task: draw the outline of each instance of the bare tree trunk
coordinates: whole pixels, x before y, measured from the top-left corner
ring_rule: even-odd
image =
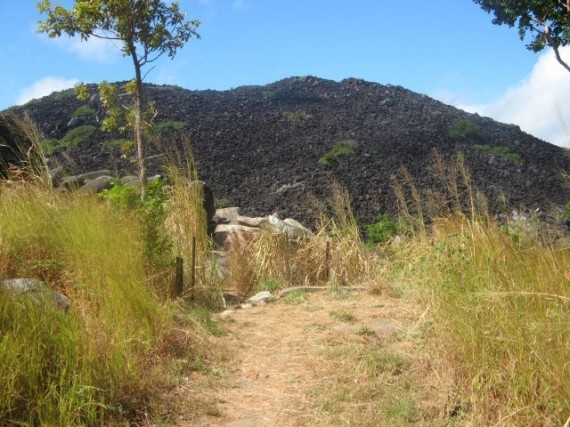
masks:
[[[144,103],[142,81],[140,64],[137,59],[136,53],[133,48],[131,52],[135,70],[135,83],[136,87],[134,96],[135,106],[134,136],[137,153],[137,162],[139,173],[139,177],[141,184],[142,196],[144,199],[145,193],[145,188],[147,184],[147,175],[145,162],[144,149],[143,113]]]

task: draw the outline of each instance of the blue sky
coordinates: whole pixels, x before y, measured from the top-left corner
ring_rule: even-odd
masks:
[[[295,75],[311,75],[336,80],[355,77],[379,83],[400,85],[459,107],[509,123],[515,123],[528,132],[559,145],[568,145],[565,123],[570,123],[570,109],[566,107],[570,86],[570,75],[559,66],[548,51],[538,55],[526,50],[515,29],[493,26],[490,17],[470,0],[406,1],[380,0],[180,0],[181,7],[191,17],[201,20],[201,40],[191,40],[172,62],[165,57],[148,75],[147,82],[174,84],[190,89],[229,89],[243,85],[264,84]],[[82,43],[68,39],[51,40],[35,31],[39,15],[35,7],[36,0],[0,0],[0,41],[3,47],[0,77],[0,110],[69,86],[79,81],[88,82],[127,80],[132,77],[132,66],[127,58],[122,58],[115,46],[99,42]],[[68,7],[72,0],[53,0]]]

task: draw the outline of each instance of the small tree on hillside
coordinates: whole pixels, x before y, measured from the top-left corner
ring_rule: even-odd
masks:
[[[51,0],[42,0],[36,5],[41,13],[47,15],[46,19],[39,22],[39,31],[47,33],[51,39],[66,34],[71,37],[79,35],[84,42],[92,37],[120,42],[122,54],[131,58],[136,73],[132,83],[126,86],[126,90],[133,98],[132,114],[127,114],[128,122],[132,129],[136,150],[139,175],[144,190],[147,180],[144,150],[145,143],[144,120],[144,112],[147,107],[143,94],[143,67],[154,62],[164,54],[173,59],[176,53],[192,36],[200,38],[196,30],[200,23],[196,20],[186,21],[185,14],[180,11],[178,2],[174,1],[169,5],[161,0],[76,0],[71,8],[67,9],[59,5],[52,5]],[[107,99],[102,99],[105,107],[113,109],[112,101],[117,97],[108,84],[100,87],[102,94],[108,93]],[[107,116],[107,128],[117,120],[117,115],[112,113]]]
[[[532,37],[526,48],[538,53],[547,46],[553,48],[557,61],[570,73],[570,65],[563,60],[560,54],[560,48],[570,43],[570,0],[473,0],[485,11],[494,14],[493,24],[500,25],[517,26],[521,40],[525,39],[529,33]]]

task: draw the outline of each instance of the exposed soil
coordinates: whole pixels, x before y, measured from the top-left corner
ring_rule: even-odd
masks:
[[[263,306],[233,312],[223,320],[227,335],[219,339],[230,354],[229,361],[214,374],[198,375],[190,380],[186,393],[201,394],[200,400],[209,402],[209,406],[190,410],[181,417],[179,426],[267,427],[272,426],[369,426],[442,425],[450,415],[451,377],[439,362],[430,340],[429,315],[412,302],[402,299],[372,295],[367,292],[340,293],[328,291],[301,296],[287,305],[286,299]]]
[[[156,102],[159,114],[155,121],[175,120],[184,123],[180,134],[192,143],[200,178],[209,184],[219,202],[241,207],[244,214],[254,216],[277,212],[281,217],[291,216],[310,226],[315,219],[315,205],[310,197],[325,198],[333,180],[339,182],[349,191],[357,218],[362,224],[373,223],[379,213],[397,214],[399,207],[392,188],[396,182],[405,183],[400,167],[405,166],[414,181],[426,210],[436,210],[450,203],[450,182],[441,182],[431,156],[436,149],[448,161],[460,151],[472,175],[471,185],[485,195],[492,213],[509,212],[514,209],[532,212],[536,209],[554,215],[570,198],[570,192],[559,171],[570,171],[570,160],[563,149],[526,134],[517,127],[465,112],[398,86],[382,85],[352,78],[338,82],[311,77],[294,77],[264,86],[241,87],[230,91],[191,91],[171,86],[146,86],[148,97]],[[116,140],[121,135],[98,132],[75,148],[65,149],[56,154],[53,160],[64,164],[70,174],[105,168],[111,169],[121,176],[136,171],[135,165],[128,159],[122,159]],[[99,125],[94,116],[70,122],[74,112],[85,103],[76,100],[71,91],[57,93],[14,109],[15,113],[27,112],[34,118],[47,138],[62,138],[70,129],[81,124]],[[324,167],[318,160],[339,142],[347,139],[357,143],[353,153],[342,158],[338,166]],[[150,156],[158,155],[164,149],[181,148],[181,135],[166,132],[159,135],[160,146],[148,150]],[[467,120],[478,126],[478,133],[464,137],[450,135],[450,127],[458,120]],[[455,174],[459,183],[456,192],[465,204],[469,204],[467,187],[463,178]],[[486,151],[497,147],[519,156],[523,163]],[[149,161],[151,174],[159,171],[163,157],[155,157]],[[404,194],[409,201],[414,200],[409,186],[404,185]],[[409,209],[416,209],[413,201]],[[99,108],[99,120],[103,113]]]

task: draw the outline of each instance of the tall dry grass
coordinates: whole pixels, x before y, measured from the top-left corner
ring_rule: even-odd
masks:
[[[430,219],[431,225],[426,231],[400,245],[385,248],[384,272],[397,289],[409,291],[428,303],[433,320],[435,335],[441,349],[440,355],[452,366],[456,376],[457,396],[450,404],[450,416],[461,425],[486,426],[561,426],[570,415],[570,255],[566,249],[557,249],[540,240],[540,224],[519,228],[513,233],[514,225],[500,226],[486,214],[485,203],[473,188],[464,162],[460,161],[451,165],[440,162],[439,169],[442,180],[445,209]],[[412,198],[408,205],[428,212],[430,208]],[[410,178],[405,185],[414,185]]]
[[[34,185],[19,182],[0,186],[0,278],[25,277],[43,279],[50,287],[68,295],[72,308],[66,313],[21,299],[16,303],[7,295],[0,296],[0,419],[7,424],[22,425],[101,425],[123,420],[141,420],[157,411],[169,411],[164,395],[172,385],[171,361],[180,356],[190,357],[201,349],[192,348],[190,336],[181,341],[174,338],[177,330],[173,305],[159,299],[148,285],[145,269],[144,243],[140,222],[125,212],[120,213],[98,199],[78,194],[62,194]]]

